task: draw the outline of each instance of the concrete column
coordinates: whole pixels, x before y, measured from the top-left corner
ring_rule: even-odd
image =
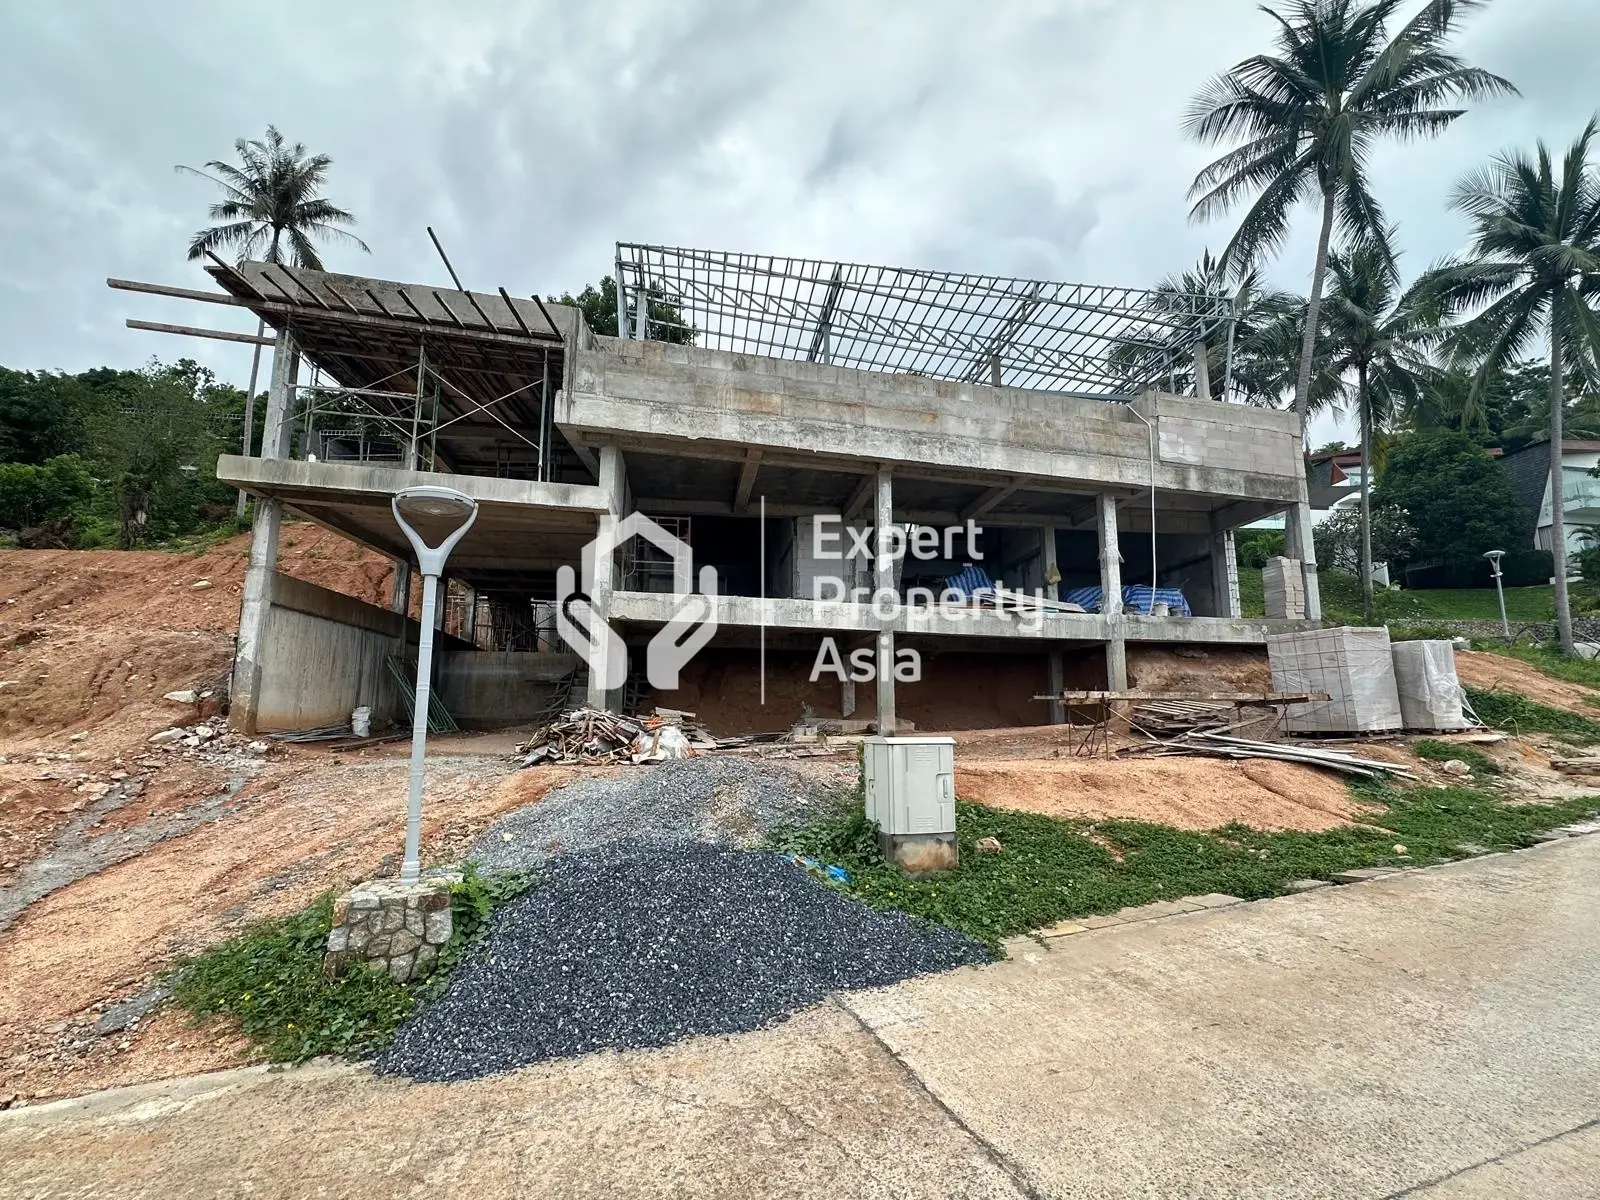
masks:
[[[1204,342],[1196,342],[1193,347],[1195,378],[1195,397],[1203,399],[1210,399],[1211,393],[1209,374],[1208,348]]]
[[[857,705],[856,686],[855,681],[847,677],[841,683],[841,717],[848,718],[854,714]]]
[[[1122,611],[1120,566],[1121,560],[1118,539],[1116,497],[1108,492],[1098,495],[1097,514],[1102,594],[1102,613],[1107,616],[1119,615]]]
[[[271,374],[267,408],[264,419],[261,457],[265,459],[283,459],[289,456],[292,434],[296,389],[300,359],[298,347],[289,331],[278,334]]]
[[[408,611],[411,579],[411,566],[408,560],[396,559],[393,568],[394,572],[391,589],[390,610],[404,615]]]
[[[1063,651],[1053,650],[1048,653],[1048,675],[1047,692],[1054,698],[1049,701],[1049,723],[1056,725],[1065,724],[1065,703],[1058,697],[1064,689],[1064,662]]]
[[[467,602],[465,612],[465,620],[463,630],[463,638],[476,645],[475,633],[479,594],[475,587],[464,585],[467,592]]]
[[[1055,526],[1046,526],[1041,532],[1041,563],[1044,585],[1044,594],[1047,599],[1058,600],[1060,575],[1057,551],[1057,530]]]
[[[1210,550],[1213,594],[1217,616],[1235,618],[1241,616],[1241,611],[1234,531],[1230,529],[1212,533],[1210,540]]]
[[[877,677],[876,684],[878,733],[883,736],[892,736],[896,731],[895,684],[894,677],[895,639],[893,630],[884,629],[877,634]]]
[[[250,556],[244,582],[231,688],[230,726],[248,734],[256,733],[273,577],[276,573],[282,514],[281,500],[259,496],[254,511]],[[277,336],[264,426],[261,458],[280,459],[288,457],[299,357],[298,347],[286,330]]]
[[[252,735],[257,732],[257,715],[265,653],[265,632],[271,608],[271,588],[276,569],[282,510],[280,499],[260,496],[255,504],[250,555],[245,577],[231,686],[230,726],[237,731]]]
[[[876,474],[874,587],[878,590],[895,588],[895,559],[889,552],[889,531],[893,524],[893,489],[892,472],[881,468]]]
[[[433,624],[436,631],[444,630],[446,612],[450,593],[450,580],[446,577],[441,577],[438,586],[438,601],[435,607]]]
[[[1120,691],[1127,688],[1125,636],[1122,626],[1121,561],[1118,539],[1116,497],[1110,493],[1101,493],[1097,499],[1097,526],[1099,539],[1102,597],[1102,612],[1110,626],[1106,652],[1108,690]]]
[[[1321,620],[1320,590],[1316,563],[1313,527],[1309,503],[1303,501],[1290,506],[1286,514],[1286,554],[1301,561],[1303,574],[1306,618],[1310,620]]]
[[[606,499],[608,511],[599,518],[602,531],[611,528],[620,517],[624,491],[622,455],[614,444],[600,447],[599,460],[599,485]],[[593,617],[597,625],[609,622],[610,603],[615,584],[615,553],[607,553],[596,556],[590,600]],[[606,692],[603,682],[608,666],[606,644],[601,640],[590,666],[585,702],[591,707],[604,710],[621,702],[620,692]]]

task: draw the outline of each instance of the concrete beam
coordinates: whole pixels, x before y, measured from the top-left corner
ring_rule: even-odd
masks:
[[[484,504],[530,506],[590,513],[606,512],[605,497],[598,486],[543,482],[407,470],[396,467],[367,464],[311,462],[268,456],[259,459],[226,454],[218,458],[217,479],[260,495],[276,495],[292,501],[338,502],[363,498],[385,502],[403,488],[427,484],[449,486]]]
[[[992,487],[959,514],[963,521],[983,515],[1007,499],[1022,487],[1021,481],[1013,481],[1008,484]]]
[[[760,466],[762,453],[760,449],[752,448],[741,468],[733,503],[733,514],[738,515],[745,515],[748,511],[750,499]]]
[[[848,522],[858,515],[873,495],[877,486],[877,474],[873,472],[865,475],[847,500],[841,511],[842,518]]]

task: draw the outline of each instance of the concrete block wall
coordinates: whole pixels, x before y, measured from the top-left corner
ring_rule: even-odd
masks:
[[[822,454],[1137,486],[1149,484],[1149,442],[1146,423],[1123,405],[1022,389],[988,387],[669,345],[596,337],[594,351],[577,355],[557,404],[557,422],[565,428],[815,451]],[[1176,427],[1158,455],[1157,482],[1163,489],[1285,501],[1299,497],[1301,468],[1292,413],[1165,397],[1140,402],[1140,412]],[[1219,438],[1225,466],[1205,457],[1206,437]]]

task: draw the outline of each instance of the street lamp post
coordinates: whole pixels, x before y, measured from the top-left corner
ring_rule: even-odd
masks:
[[[1492,573],[1496,586],[1502,624],[1503,636],[1509,641],[1511,636],[1503,592],[1501,561],[1505,551],[1501,550],[1491,550],[1484,553],[1484,557],[1490,561]]]
[[[430,698],[431,663],[439,581],[449,553],[475,522],[478,506],[476,501],[462,493],[446,487],[426,485],[403,489],[392,498],[392,513],[414,549],[423,579],[423,597],[413,712],[413,724],[406,837],[400,878],[403,885],[417,882],[420,876],[420,835],[424,760]],[[446,529],[446,534],[437,546],[430,548],[415,525]]]

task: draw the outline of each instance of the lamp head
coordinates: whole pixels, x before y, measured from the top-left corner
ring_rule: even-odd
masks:
[[[439,575],[450,552],[475,521],[479,506],[474,499],[454,489],[432,485],[420,485],[402,490],[392,498],[391,508],[397,522],[416,552],[419,567],[424,575]],[[435,534],[444,534],[437,545],[430,547],[419,526]]]

